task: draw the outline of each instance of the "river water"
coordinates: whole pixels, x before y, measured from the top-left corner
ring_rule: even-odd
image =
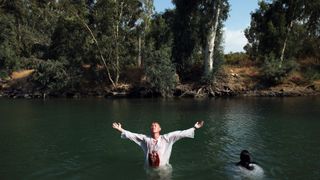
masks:
[[[0,179],[47,179],[148,179],[144,164],[143,152],[135,143],[120,138],[120,133],[110,127],[114,121],[121,122],[124,128],[133,132],[148,134],[151,121],[157,121],[162,125],[162,134],[177,130],[181,130],[191,128],[197,120],[205,120],[205,126],[196,132],[194,139],[182,139],[174,145],[170,161],[172,168],[171,180],[207,179],[320,179],[320,97],[274,98],[250,98],[222,98],[201,100],[187,99],[86,99],[74,100],[68,99],[26,100],[0,99]],[[238,170],[234,164],[239,161],[239,153],[246,148],[252,155],[254,160],[263,170],[262,174],[248,174]]]

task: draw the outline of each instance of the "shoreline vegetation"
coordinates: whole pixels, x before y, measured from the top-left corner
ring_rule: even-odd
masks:
[[[45,0],[41,1],[27,0],[2,0],[0,6],[0,96],[14,98],[36,98],[69,97],[73,98],[92,97],[162,97],[201,98],[227,96],[300,96],[319,95],[320,87],[320,0],[298,1],[276,0],[258,2],[258,8],[251,13],[251,24],[243,31],[248,42],[243,48],[245,52],[224,53],[224,24],[229,15],[230,5],[228,0],[187,1],[183,0],[173,0],[174,7],[162,13],[154,12],[153,0],[61,0],[57,1]]]
[[[216,76],[215,81],[210,85],[206,85],[198,83],[178,83],[172,91],[172,94],[166,97],[185,98],[202,98],[225,97],[241,96],[258,97],[285,97],[308,96],[320,96],[320,80],[312,81],[307,81],[297,72],[291,73],[281,84],[265,87],[262,86],[258,68],[256,67],[242,67],[231,65],[225,65]],[[8,79],[4,80],[0,79],[0,97],[17,98],[36,99],[55,98],[59,97],[70,98],[85,98],[89,97],[108,98],[155,98],[163,96],[160,93],[147,86],[147,83],[143,82],[146,77],[142,75],[132,74],[130,75],[141,78],[139,84],[126,83],[121,84],[116,88],[114,88],[110,85],[100,85],[92,86],[85,85],[81,88],[70,90],[54,92],[46,92],[39,90],[34,84],[33,86],[31,80],[34,70],[21,70],[23,71],[14,72]]]

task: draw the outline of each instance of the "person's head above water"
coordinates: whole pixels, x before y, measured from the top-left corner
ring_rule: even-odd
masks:
[[[240,162],[242,162],[251,163],[251,159],[250,154],[247,150],[243,150],[240,154]]]
[[[150,130],[152,136],[157,135],[159,135],[161,130],[161,127],[159,123],[155,121],[151,123]]]
[[[240,162],[237,163],[237,165],[239,165],[243,167],[244,167],[249,170],[253,170],[255,168],[249,164],[253,163],[252,162],[252,159],[250,154],[249,151],[245,150],[242,150],[240,154]]]

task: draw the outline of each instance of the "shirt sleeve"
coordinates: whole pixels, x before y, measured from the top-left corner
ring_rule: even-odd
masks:
[[[175,142],[183,138],[194,138],[194,134],[195,130],[194,128],[190,128],[190,129],[179,131],[177,131],[171,132],[166,135],[168,140],[174,143]]]
[[[126,139],[128,139],[134,142],[140,146],[142,146],[145,138],[146,138],[146,135],[142,134],[133,133],[129,131],[125,130],[121,133],[121,138]]]

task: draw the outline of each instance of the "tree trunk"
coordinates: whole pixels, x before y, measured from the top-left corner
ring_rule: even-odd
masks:
[[[142,63],[142,59],[141,55],[142,57],[141,52],[141,35],[139,35],[138,40],[138,57],[137,64],[139,68],[141,67]]]
[[[283,63],[285,50],[286,50],[287,43],[289,35],[289,34],[291,31],[293,24],[293,19],[290,23],[289,27],[288,27],[284,43],[283,42],[283,46],[281,51],[280,60],[279,67],[281,68]]]
[[[140,0],[140,2],[144,4],[143,10],[144,12],[142,18],[144,22],[144,24],[142,32],[141,33],[143,34],[139,34],[139,45],[138,54],[139,52],[138,59],[138,67],[142,67],[143,65],[144,55],[144,51],[146,47],[146,35],[149,33],[150,29],[150,25],[152,17],[153,9],[153,0]]]
[[[115,48],[116,57],[115,70],[116,74],[115,83],[117,85],[119,81],[120,73],[119,51],[119,28],[122,16],[123,10],[123,8],[124,2],[121,2],[120,5],[119,10],[121,11],[117,12],[118,18],[116,22],[115,39],[116,40],[115,43],[116,47]]]
[[[101,49],[98,43],[98,42],[89,26],[87,25],[85,21],[78,16],[78,14],[74,13],[85,27],[88,31],[90,34],[90,35],[94,41],[98,49],[101,60],[103,62],[105,69],[106,67],[108,77],[114,88],[116,85],[111,76],[110,70],[109,69],[107,65],[104,57],[101,51]]]
[[[286,35],[281,52],[279,66],[281,68],[283,63],[285,50],[286,50],[287,43],[289,36],[290,33],[293,26],[293,24],[295,17],[295,13],[297,6],[297,4],[292,1],[291,2],[292,4],[290,5],[294,6],[292,8],[292,13],[290,17],[290,22],[288,27],[286,31]]]
[[[204,60],[205,68],[205,75],[209,75],[212,72],[213,68],[213,60],[215,44],[215,40],[218,26],[219,22],[220,10],[221,10],[219,2],[218,3],[214,3],[213,8],[214,9],[216,9],[215,14],[214,21],[212,21],[211,26],[208,33],[206,45],[205,54],[205,62]],[[215,7],[216,6],[218,7]]]

